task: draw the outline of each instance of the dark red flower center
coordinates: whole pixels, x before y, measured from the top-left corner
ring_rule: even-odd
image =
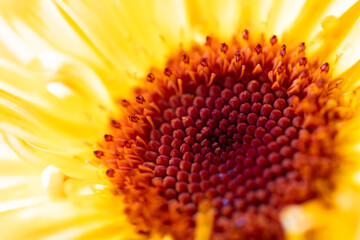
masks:
[[[214,212],[213,239],[280,239],[284,236],[278,219],[279,210],[285,205],[299,203],[319,195],[314,185],[315,180],[328,178],[333,169],[331,161],[331,150],[315,136],[324,126],[326,135],[336,134],[327,128],[329,119],[319,117],[318,113],[331,86],[328,75],[329,67],[327,63],[319,66],[315,63],[309,63],[305,55],[305,44],[301,43],[299,47],[287,53],[286,46],[278,44],[276,36],[271,37],[269,44],[254,44],[249,41],[249,33],[244,31],[242,38],[234,41],[230,46],[208,38],[204,47],[197,46],[187,54],[170,61],[164,71],[154,69],[148,74],[146,86],[136,88],[134,101],[122,100],[120,103],[127,114],[117,120],[112,120],[113,133],[105,135],[103,150],[95,151],[95,156],[103,160],[107,175],[115,185],[117,191],[123,194],[128,205],[127,212],[131,221],[138,226],[140,231],[150,234],[154,231],[171,234],[178,239],[192,238],[199,206],[204,203]]]

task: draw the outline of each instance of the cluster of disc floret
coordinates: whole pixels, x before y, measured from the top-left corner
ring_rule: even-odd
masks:
[[[196,226],[199,206],[203,206],[213,213],[212,239],[283,239],[283,233],[278,218],[279,210],[285,205],[299,203],[319,195],[324,189],[317,186],[331,185],[330,177],[336,163],[333,159],[331,138],[337,133],[332,120],[344,117],[345,111],[339,106],[338,95],[329,75],[329,64],[320,65],[307,59],[305,53],[305,44],[288,47],[280,43],[275,35],[268,40],[250,41],[249,33],[246,29],[241,36],[232,40],[231,44],[221,43],[207,36],[204,46],[197,45],[185,53],[183,51],[168,62],[164,70],[154,69],[146,76],[144,85],[134,90],[134,98],[118,101],[124,113],[111,121],[112,133],[104,135],[105,140],[94,153],[105,170],[106,174],[126,203],[129,218],[143,234],[161,233],[170,234],[176,239],[192,239]]]

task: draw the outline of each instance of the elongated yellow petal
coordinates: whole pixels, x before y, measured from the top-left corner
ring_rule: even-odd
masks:
[[[67,25],[66,21],[56,7],[52,1],[45,0],[43,1],[38,0],[22,1],[17,1],[5,0],[0,2],[0,11],[2,19],[0,21],[3,25],[1,38],[9,48],[13,50],[17,53],[17,57],[23,60],[28,61],[45,51],[54,50],[65,53],[71,56],[75,56],[86,62],[92,62],[100,65],[104,64],[103,60],[92,46],[84,43],[84,36],[80,34],[74,29]],[[24,57],[28,51],[30,57],[26,60]],[[21,46],[23,46],[22,51],[15,51]]]
[[[316,52],[317,56],[319,56],[320,61],[324,61],[338,48],[341,43],[346,37],[350,31],[354,26],[354,25],[359,18],[358,13],[360,10],[360,2],[358,1],[352,6],[342,15],[338,18],[333,18],[330,22],[325,23],[323,31],[319,33],[316,37],[317,41],[319,42],[317,46],[318,50]],[[315,51],[312,52],[315,53]]]
[[[126,240],[130,236],[134,236],[134,239],[140,239],[129,224],[127,224],[125,219],[113,211],[104,211],[99,208],[93,200],[88,199],[83,205],[74,205],[68,202],[61,202],[53,203],[49,202],[39,205],[34,204],[31,208],[23,209],[7,213],[0,213],[3,228],[7,230],[1,234],[4,239],[88,239],[89,233],[93,232],[92,237],[100,239],[108,239],[113,238]],[[104,230],[106,229],[110,230],[107,232],[96,232],[99,230]],[[21,231],[18,230],[20,227]]]
[[[297,18],[294,22],[291,27],[284,35],[284,39],[290,39],[288,40],[298,39],[298,41],[304,41],[308,39],[311,33],[320,20],[329,5],[333,0],[325,0],[320,3],[315,0],[307,0],[303,6]]]

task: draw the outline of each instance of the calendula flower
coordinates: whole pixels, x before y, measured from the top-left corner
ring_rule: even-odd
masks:
[[[0,2],[0,81],[1,131],[6,142],[1,153],[0,215],[2,222],[1,239],[311,239],[360,239],[360,202],[359,129],[358,123],[360,66],[359,1],[260,1],[109,1],[21,0],[9,1]]]

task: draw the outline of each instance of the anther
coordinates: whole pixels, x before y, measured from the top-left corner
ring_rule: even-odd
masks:
[[[302,42],[299,46],[298,54],[299,53],[300,53],[304,51],[305,51],[306,47],[304,42]]]
[[[307,58],[305,57],[303,57],[298,60],[298,64],[301,66],[305,66],[307,63]]]
[[[121,128],[121,124],[117,121],[116,120],[112,120],[111,123],[111,125],[115,128],[116,128],[120,129]]]
[[[189,64],[190,60],[189,56],[187,54],[183,54],[182,57],[182,59],[183,63],[188,64]]]
[[[257,44],[254,50],[257,54],[263,53],[262,52],[262,48],[261,44]]]
[[[169,78],[172,74],[172,72],[169,68],[165,68],[164,71],[164,75],[168,76]]]
[[[205,67],[209,66],[208,65],[206,58],[201,58],[200,62],[201,66]]]
[[[279,73],[283,73],[285,71],[285,67],[284,63],[282,63],[277,67],[276,71]]]
[[[144,97],[140,95],[138,96],[136,96],[136,102],[140,104],[143,104],[145,101]]]
[[[115,174],[115,170],[111,168],[109,168],[108,170],[107,168],[106,174],[109,178],[113,178]]]
[[[221,49],[220,47],[221,53],[222,51],[225,55],[228,50],[228,45],[224,42],[225,43],[221,43]]]
[[[283,58],[286,54],[286,45],[282,45],[280,52],[280,54]]]
[[[130,148],[133,142],[132,140],[128,140],[128,139],[123,142],[125,143],[123,143],[126,148]]]
[[[330,68],[329,62],[328,64],[327,62],[323,64],[320,68],[321,71],[324,72],[328,73]]]
[[[211,46],[211,38],[212,37],[208,36],[207,35],[205,45],[207,46]]]
[[[129,115],[128,118],[130,122],[135,122],[135,123],[139,121],[141,119],[137,116],[132,114],[133,115]]]
[[[241,51],[236,51],[235,54],[235,58],[236,62],[238,62],[242,60],[242,56],[240,52]]]
[[[105,141],[108,142],[113,141],[113,136],[108,134],[105,134],[104,137]]]
[[[127,107],[131,104],[125,99],[121,99],[120,103],[123,107]]]
[[[271,45],[272,45],[276,44],[278,40],[276,35],[273,35],[270,39],[270,41]]]
[[[242,34],[243,39],[248,40],[249,38],[249,33],[247,29],[245,29]]]
[[[300,73],[300,78],[307,78],[309,76],[309,72],[307,69],[303,71]]]
[[[149,82],[153,82],[155,80],[155,76],[151,73],[150,72],[147,76],[147,81]]]
[[[94,153],[95,157],[99,158],[99,159],[104,156],[104,152],[100,150],[98,150],[94,151]]]

